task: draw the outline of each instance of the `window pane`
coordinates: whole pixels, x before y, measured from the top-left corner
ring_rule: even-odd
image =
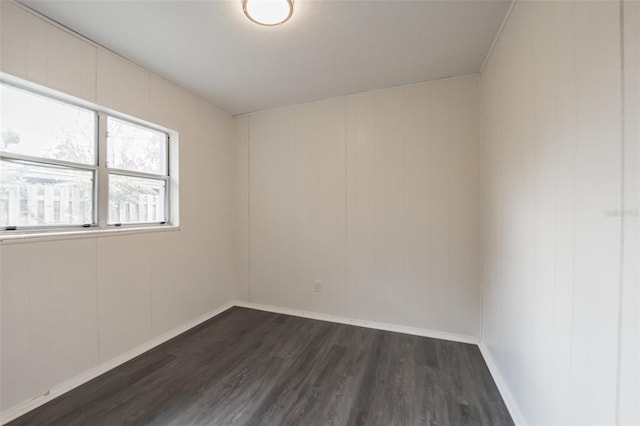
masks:
[[[95,149],[95,131],[96,121],[94,112],[52,100],[5,85],[0,85],[0,150],[25,155],[68,161],[85,164],[95,164],[96,160]]]
[[[0,227],[11,226],[76,225],[93,224],[93,172],[60,167],[42,165],[33,163],[4,161],[0,162]]]
[[[166,175],[167,171],[166,163],[167,141],[166,134],[109,117],[108,124],[107,166],[111,168]]]
[[[165,180],[160,180],[134,177],[117,175],[109,175],[109,224],[124,223],[157,223],[166,221],[165,210]]]

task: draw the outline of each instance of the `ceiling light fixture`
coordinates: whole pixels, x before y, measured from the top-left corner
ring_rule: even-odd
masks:
[[[242,0],[244,14],[252,21],[258,24],[266,26],[274,26],[279,25],[287,21],[291,16],[293,12],[293,0]]]

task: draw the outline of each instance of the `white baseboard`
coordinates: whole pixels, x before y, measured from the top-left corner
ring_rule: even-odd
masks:
[[[79,375],[51,388],[46,394],[24,402],[0,413],[0,424],[5,424],[48,402],[77,387],[101,375],[171,339],[204,322],[218,315],[234,306],[234,302],[228,302],[223,305],[167,332],[127,352],[101,364]]]
[[[440,339],[464,343],[475,344],[479,344],[479,338],[474,336],[470,336],[433,330],[393,324],[355,319],[351,318],[307,311],[281,307],[269,305],[265,305],[242,301],[235,301],[235,306],[243,307],[271,312],[337,323],[381,330],[413,335]]]
[[[478,345],[488,367],[514,421],[518,425],[526,426],[526,422],[487,348],[477,337],[439,331],[379,322],[368,321],[314,312],[240,301],[233,301],[225,304],[153,339],[119,356],[101,364],[77,376],[51,388],[47,394],[35,398],[8,409],[0,413],[0,424],[5,424],[89,381],[148,351],[235,306],[248,308],[330,322],[400,333]]]
[[[516,426],[528,426],[524,416],[510,390],[488,348],[482,340],[478,345],[478,346],[483,357],[502,397],[513,420]]]

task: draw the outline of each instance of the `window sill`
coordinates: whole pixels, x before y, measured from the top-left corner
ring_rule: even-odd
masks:
[[[89,238],[94,238],[118,235],[135,234],[155,232],[180,231],[180,227],[176,225],[151,225],[149,226],[133,226],[124,228],[92,229],[93,228],[78,230],[63,230],[22,232],[18,231],[6,231],[0,232],[0,245],[8,244],[25,243],[39,241],[63,240]]]

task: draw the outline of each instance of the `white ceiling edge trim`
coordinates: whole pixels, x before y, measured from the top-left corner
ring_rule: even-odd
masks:
[[[439,81],[460,79],[480,76],[480,72],[476,73],[470,73],[466,74],[442,77],[434,79],[427,80],[409,83],[386,87],[373,89],[336,96],[326,98],[322,98],[301,102],[279,106],[268,108],[237,114],[232,116],[234,119],[252,115],[265,111],[269,111],[293,107],[331,100],[337,99],[341,99],[369,93],[374,93],[383,91],[408,87]]]
[[[484,59],[480,69],[479,74],[482,74],[494,50],[494,49],[502,35],[503,32],[512,14],[514,8],[516,4],[519,0],[512,0],[508,10],[492,43]]]
[[[188,89],[180,85],[163,75],[151,70],[87,37],[60,23],[20,2],[20,0],[0,0],[1,1],[6,1],[15,5],[26,12],[50,24],[76,38],[97,48],[110,53],[114,55],[128,63],[162,79],[177,88],[214,107],[228,117],[235,118],[246,116],[263,111],[272,110],[298,105],[303,105],[333,99],[345,98],[351,96],[367,93],[372,93],[384,90],[411,86],[425,83],[458,78],[464,78],[481,75],[513,11],[514,6],[520,0],[512,0],[508,10],[494,39],[484,59],[479,72],[459,75],[453,75],[432,79],[378,88],[336,96],[325,98],[320,98],[302,102],[289,104],[240,113],[235,115],[225,110],[219,106]]]
[[[179,89],[212,106],[228,117],[233,119],[233,115],[219,106],[180,85],[160,74],[154,71],[148,69],[120,54],[106,47],[60,23],[33,9],[17,0],[0,0],[10,3],[30,14],[50,24],[76,38],[97,48],[110,53],[130,64],[139,68],[161,79]]]

